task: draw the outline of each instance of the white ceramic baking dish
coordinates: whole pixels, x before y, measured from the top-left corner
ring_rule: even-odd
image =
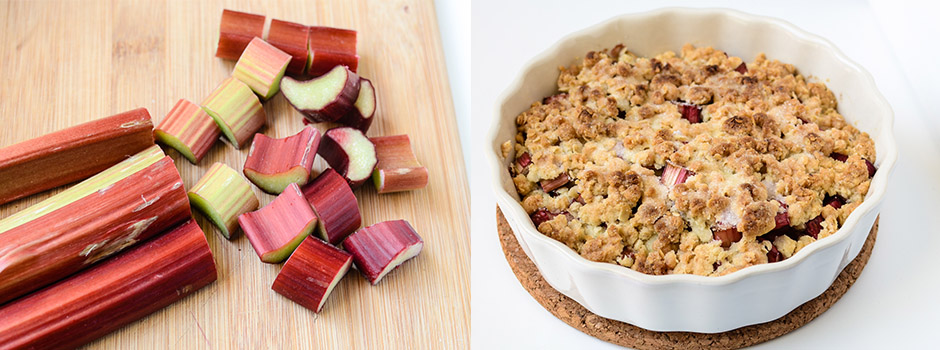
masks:
[[[619,16],[567,36],[529,62],[501,97],[490,133],[487,157],[492,169],[497,201],[524,250],[551,286],[598,315],[656,331],[721,332],[777,319],[826,290],[846,265],[856,257],[880,210],[887,183],[898,156],[893,133],[893,112],[868,72],[848,58],[831,43],[781,20],[724,9],[688,9],[668,8],[645,13]],[[824,81],[838,98],[838,109],[848,120],[875,140],[878,169],[865,200],[849,217],[837,233],[808,246],[790,258],[781,262],[749,267],[724,276],[671,275],[659,276],[646,275],[617,265],[588,261],[564,245],[538,232],[521,205],[507,169],[512,157],[502,158],[500,144],[515,138],[515,117],[536,101],[555,92],[559,66],[572,64],[589,51],[612,47],[620,42],[638,55],[649,56],[668,50],[679,51],[682,45],[711,46],[750,61],[762,51],[770,58],[793,64],[805,76]]]

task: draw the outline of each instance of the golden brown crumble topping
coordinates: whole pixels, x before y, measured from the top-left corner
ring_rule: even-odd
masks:
[[[609,50],[587,53],[579,65],[560,68],[557,94],[535,103],[516,118],[519,133],[502,149],[506,155],[514,151],[515,159],[510,170],[523,206],[543,234],[564,243],[589,260],[619,264],[647,274],[687,273],[712,276],[725,274],[753,265],[786,259],[810,243],[833,234],[865,197],[874,171],[875,149],[869,136],[853,127],[836,111],[836,96],[822,83],[809,82],[791,65],[767,59],[762,53],[749,63],[711,47],[697,48],[686,44],[678,55],[669,51],[650,58],[638,57],[620,44]]]

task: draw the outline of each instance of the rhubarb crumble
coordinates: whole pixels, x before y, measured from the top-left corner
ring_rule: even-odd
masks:
[[[753,265],[784,260],[815,241],[834,234],[864,198],[874,174],[875,148],[870,136],[852,126],[837,112],[835,95],[822,83],[808,81],[791,65],[758,55],[751,63],[710,47],[698,48],[686,44],[679,54],[667,51],[652,58],[639,57],[620,44],[608,50],[587,53],[580,64],[559,68],[558,93],[532,104],[528,110],[518,115],[516,141],[503,144],[504,156],[515,155],[510,171],[524,208],[540,232],[563,243],[590,260],[618,264],[646,274],[690,274],[719,276]]]

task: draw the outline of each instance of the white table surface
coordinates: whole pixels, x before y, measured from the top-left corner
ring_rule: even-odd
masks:
[[[471,68],[470,111],[458,111],[458,119],[473,116],[469,140],[463,139],[472,195],[471,202],[471,346],[475,349],[609,349],[619,348],[586,335],[551,316],[524,290],[510,270],[498,243],[495,219],[495,203],[482,150],[498,97],[527,61],[566,34],[622,13],[642,12],[664,6],[725,7],[783,19],[832,41],[844,52],[874,75],[876,82],[893,107],[900,155],[882,211],[879,235],[869,263],[853,287],[835,305],[812,322],[781,338],[756,346],[761,349],[850,348],[939,348],[940,334],[940,193],[940,112],[932,106],[940,97],[940,60],[940,6],[924,2],[904,4],[895,1],[873,0],[869,2],[792,1],[780,2],[672,1],[532,1],[474,0],[471,11]],[[455,92],[455,100],[467,99]]]

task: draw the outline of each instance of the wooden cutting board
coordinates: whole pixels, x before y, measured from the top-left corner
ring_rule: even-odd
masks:
[[[359,31],[360,75],[371,79],[377,87],[378,112],[368,136],[409,133],[418,159],[431,173],[427,189],[379,196],[370,185],[356,191],[365,226],[391,219],[408,219],[425,241],[424,251],[373,287],[356,271],[351,271],[334,291],[321,313],[314,314],[269,289],[281,266],[262,263],[243,234],[229,242],[199,213],[195,218],[206,232],[219,272],[219,280],[183,300],[90,344],[88,348],[103,349],[301,349],[373,349],[382,348],[423,349],[468,348],[469,340],[469,194],[433,0],[317,1],[160,1],[38,2],[4,1],[0,6],[0,122],[0,148],[83,122],[146,106],[157,125],[180,97],[198,103],[230,74],[235,62],[214,58],[222,9],[227,8],[305,24],[351,28]],[[217,160],[241,171],[248,151],[219,141],[200,164],[194,166],[174,151],[168,149],[188,189]],[[303,128],[302,118],[280,94],[265,104],[269,124],[261,131],[270,137],[286,137]],[[58,189],[0,206],[0,217],[5,217],[62,190]],[[275,198],[254,188],[263,205]],[[327,166],[319,157],[313,168],[320,171]]]

